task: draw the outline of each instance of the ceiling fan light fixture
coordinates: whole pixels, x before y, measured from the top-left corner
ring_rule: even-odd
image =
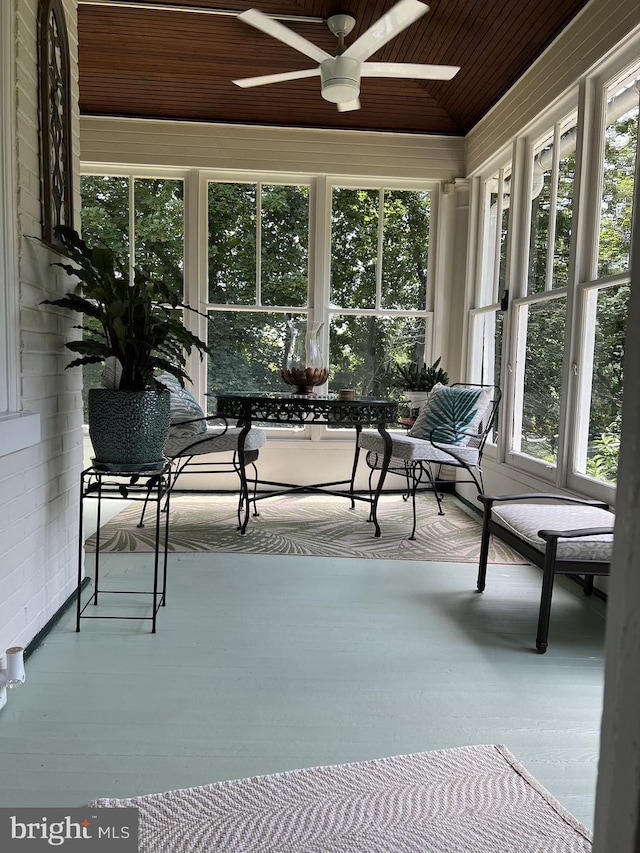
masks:
[[[357,98],[360,92],[360,77],[361,63],[348,57],[338,56],[323,61],[320,66],[321,76],[321,93],[323,98],[330,102],[338,104],[352,101]]]
[[[360,76],[433,80],[449,80],[460,70],[458,66],[449,66],[387,62],[367,62],[369,58],[401,32],[429,11],[429,6],[419,0],[399,0],[346,49],[343,38],[352,31],[356,20],[348,14],[331,15],[327,21],[328,28],[338,39],[335,56],[331,55],[308,40],[257,9],[250,9],[239,14],[238,19],[275,38],[317,62],[316,68],[262,75],[257,77],[232,80],[235,84],[243,88],[290,81],[321,75],[321,95],[325,100],[337,105],[340,113],[360,109]]]

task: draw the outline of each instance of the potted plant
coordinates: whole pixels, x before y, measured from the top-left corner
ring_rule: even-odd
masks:
[[[402,363],[396,361],[394,376],[398,387],[403,391],[409,407],[409,416],[413,418],[429,393],[437,383],[448,384],[449,380],[448,373],[440,367],[441,356],[431,366],[424,363],[420,366],[417,362]]]
[[[194,347],[203,355],[210,348],[183,325],[180,309],[188,309],[163,282],[152,279],[139,269],[135,269],[134,280],[130,281],[129,271],[118,265],[109,247],[90,247],[71,227],[59,226],[55,231],[60,244],[57,250],[72,263],[59,262],[55,264],[80,281],[75,289],[61,298],[43,302],[76,311],[84,315],[82,325],[76,326],[83,334],[81,339],[67,343],[65,347],[81,356],[68,363],[67,367],[101,363],[106,365],[103,377],[109,374],[108,387],[90,389],[88,413],[89,431],[95,454],[95,463],[123,470],[130,468],[152,468],[162,464],[164,446],[170,427],[170,395],[168,389],[155,378],[156,371],[174,375],[183,386],[188,377],[185,371],[186,357]]]

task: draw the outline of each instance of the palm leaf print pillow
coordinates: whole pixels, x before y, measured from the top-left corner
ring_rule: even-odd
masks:
[[[447,444],[466,444],[470,437],[469,433],[475,433],[491,402],[491,391],[487,388],[467,388],[437,384],[423,405],[416,421],[409,431],[410,436],[428,440],[431,436],[435,442]]]

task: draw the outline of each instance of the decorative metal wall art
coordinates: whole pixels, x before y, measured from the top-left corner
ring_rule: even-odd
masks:
[[[44,242],[56,244],[55,229],[59,224],[73,227],[72,139],[71,132],[70,56],[66,24],[61,0],[40,0],[38,15],[38,77],[42,219],[42,235]]]

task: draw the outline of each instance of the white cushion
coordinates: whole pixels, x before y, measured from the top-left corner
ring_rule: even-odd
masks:
[[[209,427],[206,434],[183,436],[170,436],[165,445],[164,450],[165,456],[172,459],[181,456],[201,455],[211,453],[235,451],[238,446],[238,438],[241,431],[240,427],[231,427],[221,436],[221,425]],[[245,452],[257,450],[265,444],[266,436],[264,430],[251,427],[245,439]]]
[[[421,407],[415,422],[409,431],[411,437],[428,440],[434,429],[434,440],[447,444],[466,445],[470,440],[471,436],[464,433],[475,434],[491,403],[491,388],[480,388],[452,387],[437,383]],[[438,432],[439,426],[443,428],[439,439]],[[463,431],[455,438],[455,430]]]
[[[119,386],[122,374],[122,366],[119,360],[114,356],[108,356],[105,360],[101,376],[101,382],[102,386],[108,389],[119,389]]]
[[[495,504],[492,508],[492,519],[543,553],[547,543],[537,535],[539,530],[564,530],[600,527],[614,527],[615,514],[603,508],[567,504],[538,504],[514,503],[509,505]],[[592,560],[606,562],[611,560],[613,541],[613,534],[601,535],[558,540],[557,558],[563,560]]]
[[[451,454],[435,447],[428,441],[403,433],[389,433],[392,440],[391,460],[396,459],[403,461],[428,461],[437,464],[458,464],[462,462],[471,467],[478,464],[478,449],[455,444],[451,449]],[[363,430],[359,439],[359,446],[364,449],[377,452],[381,457],[384,453],[384,441],[382,437],[377,431],[369,430]]]
[[[162,374],[156,378],[170,391],[170,416],[171,422],[170,437],[186,437],[207,433],[207,423],[203,410],[189,391],[181,386],[179,380],[171,374]]]

